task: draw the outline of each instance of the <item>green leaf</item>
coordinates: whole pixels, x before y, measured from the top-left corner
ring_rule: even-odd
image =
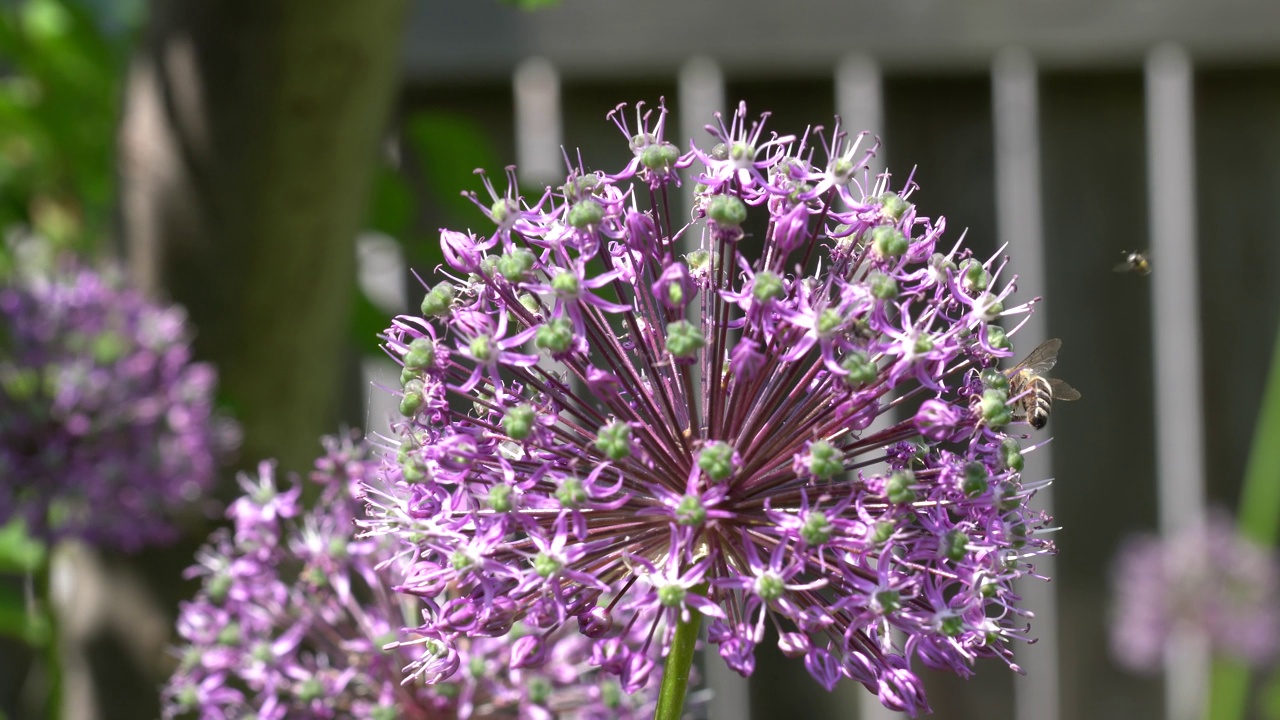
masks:
[[[412,152],[423,174],[423,178],[444,211],[446,225],[464,227],[475,223],[479,211],[470,200],[460,195],[459,190],[480,188],[480,183],[473,172],[479,167],[500,174],[501,166],[489,140],[478,128],[475,122],[461,115],[441,112],[422,112],[414,115],[407,122],[405,128],[408,149]]]
[[[1278,333],[1269,373],[1245,473],[1238,515],[1238,528],[1242,536],[1265,547],[1274,547],[1280,530],[1280,333]],[[1217,661],[1213,669],[1208,716],[1216,720],[1235,720],[1246,716],[1250,683],[1249,666],[1237,662]],[[1270,698],[1280,697],[1280,690],[1274,690]]]
[[[390,324],[390,319],[387,313],[372,302],[363,291],[356,289],[355,294],[352,322],[353,341],[363,355],[373,357],[385,357],[385,353],[381,349],[377,336],[383,332]]]
[[[20,588],[10,583],[0,584],[0,637],[8,637],[17,639],[35,647],[43,647],[51,637],[51,624],[49,618],[42,614],[29,612],[27,600]]]
[[[44,543],[28,535],[21,520],[15,519],[0,528],[0,573],[23,574],[32,574],[45,564],[47,556],[47,549]]]

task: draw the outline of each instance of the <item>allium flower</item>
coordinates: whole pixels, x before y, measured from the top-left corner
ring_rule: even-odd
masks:
[[[216,479],[217,461],[236,442],[236,427],[212,413],[216,374],[210,365],[192,362],[185,313],[180,307],[154,305],[110,276],[81,269],[44,275],[29,273],[0,284],[0,524],[21,517],[33,536],[50,541],[73,535],[97,544],[132,550],[149,543],[168,542],[174,535],[173,514],[205,496]]]
[[[1258,666],[1274,660],[1280,650],[1280,562],[1274,552],[1241,538],[1229,516],[1223,512],[1213,512],[1202,525],[1191,526],[1177,536],[1164,540],[1151,534],[1128,537],[1117,554],[1112,569],[1113,602],[1111,632],[1112,654],[1121,666],[1134,671],[1156,671],[1161,668],[1170,637],[1179,629],[1202,633],[1214,654]]]
[[[914,713],[928,707],[912,661],[968,675],[977,656],[1012,657],[1006,643],[1027,629],[1011,585],[1051,544],[1035,533],[1048,519],[1026,507],[1036,485],[1021,482],[1022,446],[1004,427],[1017,417],[1005,376],[993,367],[1013,349],[997,319],[1026,314],[1030,304],[1004,307],[1013,285],[997,283],[1005,264],[939,246],[945,223],[919,215],[909,200],[912,182],[892,193],[887,175],[868,179],[860,141],[816,128],[802,137],[767,135],[740,108],[727,126],[708,127],[718,144],[682,153],[663,137],[665,110],[637,114],[637,129],[615,114],[637,157],[617,175],[574,168],[562,187],[528,206],[512,189],[493,195],[488,234],[441,231],[451,274],[425,294],[421,317],[399,316],[386,334],[388,352],[403,364],[399,461],[388,486],[373,488],[370,533],[398,536],[410,565],[400,588],[429,600],[422,634],[446,644],[504,631],[518,621],[547,634],[575,625],[596,643],[598,659],[630,689],[644,684],[653,648],[665,649],[676,623],[699,613],[710,619],[706,635],[731,667],[747,676],[767,631],[827,689],[846,676],[873,690],[887,707]],[[680,169],[699,163],[693,221],[685,223],[672,206]],[[442,660],[425,672],[446,677],[450,665]]]
[[[389,592],[389,570],[377,567],[389,556],[385,540],[356,540],[353,519],[363,514],[356,492],[377,471],[378,463],[367,448],[347,439],[329,438],[310,478],[321,486],[317,505],[308,512],[299,505],[301,486],[280,487],[270,463],[263,463],[256,477],[242,477],[243,494],[226,512],[234,527],[214,534],[188,575],[203,579],[197,598],[183,605],[179,622],[181,666],[164,690],[166,718],[194,717],[209,720],[233,718],[356,718],[428,720],[463,718],[591,718],[646,718],[651,716],[654,692],[625,696],[618,683],[602,678],[589,665],[590,641],[576,634],[548,643],[518,626],[500,637],[483,637],[455,644],[450,658],[461,669],[451,682],[428,685],[414,681],[411,669],[434,658],[444,645],[431,639],[401,637],[400,628],[417,617],[418,600]],[[544,668],[508,669],[535,660],[546,660]]]

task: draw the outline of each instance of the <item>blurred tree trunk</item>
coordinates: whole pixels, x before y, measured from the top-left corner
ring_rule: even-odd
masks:
[[[354,240],[363,223],[380,144],[398,82],[407,0],[151,0],[149,25],[129,69],[119,139],[120,227],[134,281],[151,294],[185,304],[197,331],[196,354],[218,366],[221,394],[243,425],[242,466],[274,456],[284,469],[305,471],[319,451],[318,437],[337,430],[342,406],[359,397],[349,323],[354,291]],[[98,624],[69,639],[93,669],[65,678],[66,719],[157,717],[157,685],[173,667],[163,646],[173,640],[148,628],[172,628],[177,601],[190,595],[195,586],[178,580],[201,537],[131,558],[105,557],[93,560],[109,590],[84,599],[90,604],[130,603],[119,612],[100,612]]]
[[[354,240],[364,218],[379,145],[397,84],[406,0],[152,0],[150,26],[130,70],[120,139],[121,219],[135,281],[187,306],[197,330],[196,353],[218,365],[222,389],[244,426],[243,462],[276,456],[286,468],[304,470],[318,451],[318,436],[336,430],[343,364],[351,360],[348,325],[354,282]]]

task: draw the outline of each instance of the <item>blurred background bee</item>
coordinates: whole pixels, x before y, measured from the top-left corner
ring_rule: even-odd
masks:
[[[1024,420],[1037,430],[1042,429],[1047,424],[1054,400],[1071,401],[1080,399],[1081,394],[1064,381],[1056,378],[1048,378],[1047,373],[1054,367],[1062,343],[1060,339],[1055,338],[1045,341],[1020,362],[1006,372],[1010,385],[1010,397],[1014,398],[1014,420]]]
[[[1124,256],[1124,260],[1113,268],[1115,272],[1122,272],[1138,274],[1143,276],[1150,274],[1151,270],[1151,265],[1149,259],[1144,253],[1136,251],[1121,251]]]

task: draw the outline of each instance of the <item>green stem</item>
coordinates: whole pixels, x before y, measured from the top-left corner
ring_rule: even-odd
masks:
[[[1239,531],[1242,536],[1265,547],[1274,547],[1280,529],[1280,334],[1278,332],[1270,370],[1256,426],[1242,488],[1238,516]],[[1232,720],[1244,717],[1250,686],[1250,668],[1239,661],[1219,660],[1214,663],[1207,717],[1216,720]]]
[[[46,717],[50,720],[62,720],[62,677],[59,648],[61,639],[58,630],[58,619],[53,603],[52,583],[54,555],[52,548],[36,575],[36,595],[34,612],[41,614],[45,631],[44,641],[44,668],[47,686]]]
[[[654,720],[679,720],[682,715],[690,672],[702,619],[701,613],[690,610],[690,620],[678,622],[665,662],[662,682],[655,712]]]

